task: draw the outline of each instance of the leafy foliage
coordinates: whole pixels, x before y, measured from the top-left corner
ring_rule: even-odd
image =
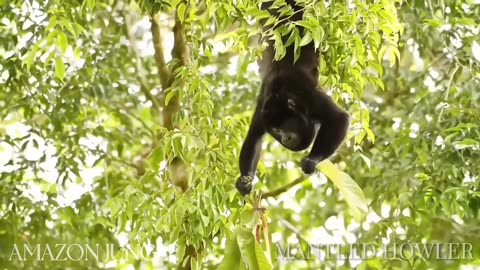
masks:
[[[461,265],[478,264],[478,260],[428,260],[417,255],[408,260],[389,259],[381,256],[365,261],[333,260],[277,260],[274,245],[280,243],[371,243],[379,247],[386,243],[463,242],[479,247],[478,235],[480,200],[479,179],[480,115],[478,86],[480,82],[480,6],[478,1],[431,0],[406,2],[390,0],[322,1],[302,0],[306,14],[303,20],[273,29],[280,22],[258,7],[258,1],[180,1],[142,0],[138,2],[79,0],[57,1],[11,0],[0,3],[0,265],[5,269],[102,268],[217,268],[221,263],[254,269],[278,268],[363,269],[457,269]],[[359,184],[369,205],[367,217],[355,220],[348,196],[321,174],[305,179],[297,166],[303,153],[289,153],[269,138],[259,166],[260,174],[256,189],[265,191],[264,201],[255,203],[266,208],[266,212],[255,216],[234,188],[239,150],[251,116],[259,86],[255,60],[265,45],[256,43],[262,35],[275,41],[277,58],[284,56],[286,46],[293,45],[297,50],[312,41],[322,52],[320,71],[322,88],[352,113],[352,126],[345,145],[331,160]],[[61,260],[13,257],[14,245],[53,246],[58,244],[115,245],[115,258],[100,260]],[[154,244],[158,250],[141,259],[133,254],[146,244]],[[262,32],[258,21],[265,19],[271,30]],[[255,230],[261,227],[264,233],[259,244]],[[283,7],[282,14],[293,14],[291,8]],[[131,248],[129,256],[123,256],[122,248]],[[480,249],[474,248],[474,258],[480,258]],[[285,1],[277,0],[273,6],[284,6]],[[271,259],[265,250],[272,246]],[[298,31],[297,25],[303,26],[307,31]],[[289,37],[284,45],[281,37]],[[175,254],[167,257],[165,250]]]

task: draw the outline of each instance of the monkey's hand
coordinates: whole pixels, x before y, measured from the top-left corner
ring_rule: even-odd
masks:
[[[315,170],[316,165],[323,159],[316,159],[309,157],[304,157],[301,161],[301,165],[302,171],[306,174],[311,174],[316,171]]]
[[[237,180],[235,185],[237,189],[242,195],[242,196],[247,195],[252,191],[253,185],[253,178],[249,176],[240,176]]]

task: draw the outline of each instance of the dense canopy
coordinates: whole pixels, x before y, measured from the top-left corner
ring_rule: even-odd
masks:
[[[324,1],[298,0],[305,10],[304,20],[274,28],[282,22],[259,9],[258,1],[176,0],[99,1],[91,0],[0,0],[0,269],[218,269],[392,269],[471,269],[480,263],[480,20],[480,0],[382,0]],[[311,42],[321,51],[319,85],[353,117],[346,141],[332,158],[318,167],[321,172],[309,177],[300,172],[299,162],[305,154],[287,151],[271,138],[265,139],[258,169],[254,195],[243,198],[235,188],[239,152],[252,115],[260,83],[256,61],[266,44],[257,44],[261,36],[275,40],[277,60],[286,54],[282,36],[297,49]],[[423,249],[440,244],[457,248],[455,255],[425,254]],[[287,17],[294,12],[282,0],[274,2]],[[339,249],[331,254],[311,249],[326,246]],[[375,251],[352,257],[363,246]],[[261,31],[260,19],[273,27],[268,31]]]

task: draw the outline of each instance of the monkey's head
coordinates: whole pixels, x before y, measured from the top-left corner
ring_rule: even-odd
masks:
[[[315,136],[315,125],[308,116],[306,108],[301,108],[306,104],[296,103],[300,101],[298,100],[281,95],[272,95],[265,101],[262,112],[263,121],[267,132],[285,147],[293,151],[300,151],[309,147]]]

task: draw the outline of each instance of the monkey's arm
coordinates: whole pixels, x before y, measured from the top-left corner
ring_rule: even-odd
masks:
[[[252,189],[252,182],[254,178],[257,165],[259,160],[262,144],[262,138],[265,133],[265,130],[259,109],[257,108],[254,114],[246,137],[243,144],[240,154],[239,164],[241,176],[236,182],[236,186],[239,191],[243,196],[250,193]]]
[[[301,163],[302,169],[305,173],[309,174],[315,172],[315,167],[318,163],[332,155],[342,142],[346,135],[350,124],[350,117],[344,110],[337,106],[331,98],[325,93],[321,91],[315,91],[311,100],[312,103],[310,108],[312,109],[311,115],[313,119],[317,120],[322,124],[314,142],[311,150],[308,156],[303,159]]]

